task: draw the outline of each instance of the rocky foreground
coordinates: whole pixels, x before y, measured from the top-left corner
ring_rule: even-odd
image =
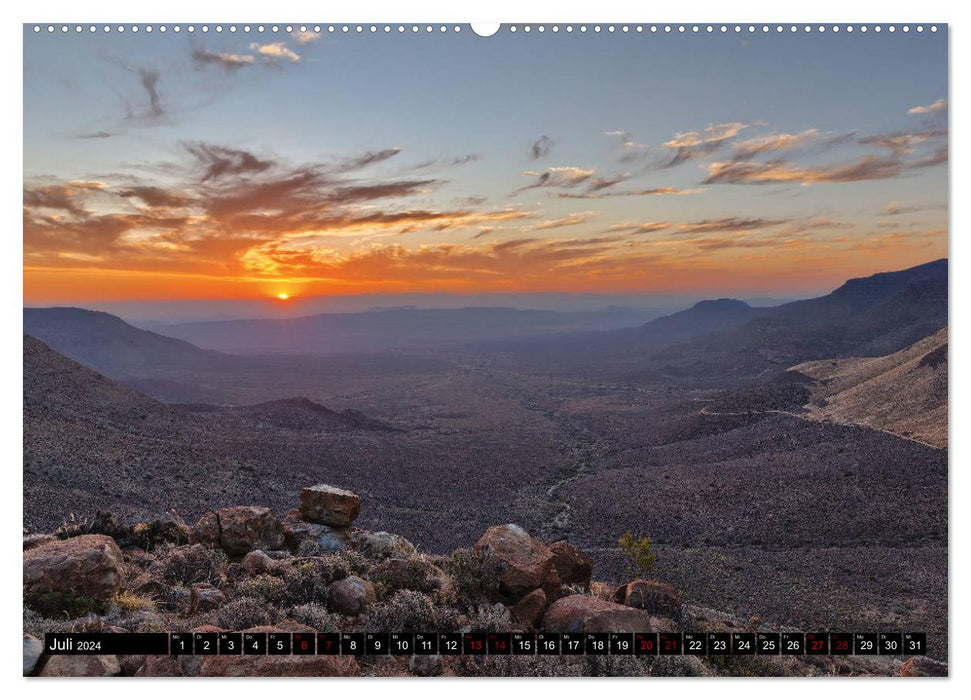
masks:
[[[266,507],[238,506],[207,513],[190,528],[175,516],[129,526],[104,513],[91,522],[67,523],[55,532],[25,534],[23,544],[24,676],[618,676],[834,676],[947,675],[947,666],[923,657],[625,657],[413,657],[289,656],[285,657],[47,656],[41,653],[44,632],[216,632],[220,631],[295,632],[506,632],[542,630],[551,632],[754,631],[771,629],[756,618],[744,622],[725,614],[684,605],[673,587],[657,580],[637,580],[616,585],[593,580],[593,563],[586,554],[563,540],[546,545],[515,524],[491,526],[472,549],[459,549],[446,556],[424,555],[402,536],[353,527],[362,505],[356,493],[319,484],[301,491],[299,507],[280,520]]]

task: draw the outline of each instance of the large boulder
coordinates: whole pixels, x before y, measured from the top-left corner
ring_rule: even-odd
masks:
[[[636,580],[617,589],[614,598],[615,602],[631,607],[648,611],[652,616],[675,618],[681,614],[682,602],[673,586],[656,580]]]
[[[190,542],[197,543],[219,548],[231,555],[243,555],[255,549],[272,550],[280,549],[284,544],[284,530],[282,525],[269,508],[254,506],[236,506],[204,514],[193,527],[190,533]]]
[[[553,563],[562,584],[567,585],[576,584],[588,588],[592,577],[593,563],[590,557],[580,550],[564,541],[560,541],[552,544],[548,547],[553,554]]]
[[[542,624],[542,631],[587,633],[600,632],[618,632],[631,633],[652,631],[650,616],[646,611],[636,609],[584,595],[572,595],[560,599],[551,605],[544,616]]]
[[[83,535],[77,537],[49,542],[23,552],[23,593],[25,602],[38,611],[55,615],[66,611],[70,614],[82,614],[107,602],[119,591],[123,580],[123,564],[122,553],[113,539],[105,535]]]
[[[331,609],[341,614],[355,616],[361,614],[367,606],[376,600],[376,595],[372,584],[357,576],[351,576],[332,583],[328,590],[328,599]]]
[[[364,555],[374,559],[397,558],[401,559],[408,558],[416,554],[416,549],[414,545],[402,536],[382,531],[374,532],[363,530],[355,530],[348,535],[352,546]]]
[[[106,655],[54,655],[49,657],[38,675],[44,677],[94,677],[117,676],[121,674],[121,667],[117,657]]]
[[[361,505],[359,497],[352,492],[325,484],[320,484],[302,489],[300,497],[300,516],[307,521],[339,528],[347,527],[352,524],[360,512]]]
[[[514,523],[489,528],[475,545],[475,552],[480,553],[489,553],[504,565],[504,569],[499,578],[499,592],[511,600],[517,600],[536,588],[543,588],[547,595],[555,595],[560,586],[560,580],[553,562],[553,553],[547,546]]]

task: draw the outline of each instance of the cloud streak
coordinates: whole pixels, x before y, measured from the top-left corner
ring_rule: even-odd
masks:
[[[906,114],[915,115],[922,115],[946,111],[948,107],[948,101],[942,98],[928,105],[916,106],[908,110]]]

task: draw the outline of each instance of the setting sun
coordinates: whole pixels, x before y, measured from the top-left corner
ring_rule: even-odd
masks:
[[[276,295],[276,297],[280,300],[287,300],[291,297],[290,296],[287,292],[281,292]]]

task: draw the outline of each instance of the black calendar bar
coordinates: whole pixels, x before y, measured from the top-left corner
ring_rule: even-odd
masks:
[[[54,655],[167,655],[169,651],[169,634],[165,633],[45,633],[44,653]]]
[[[45,635],[45,653],[60,655],[76,654],[85,655],[367,655],[371,656],[428,654],[494,656],[525,655],[567,655],[604,656],[685,655],[708,656],[737,655],[923,655],[927,653],[926,633],[913,632],[779,632],[591,633],[434,633],[323,633],[175,632],[171,633],[49,633]]]

